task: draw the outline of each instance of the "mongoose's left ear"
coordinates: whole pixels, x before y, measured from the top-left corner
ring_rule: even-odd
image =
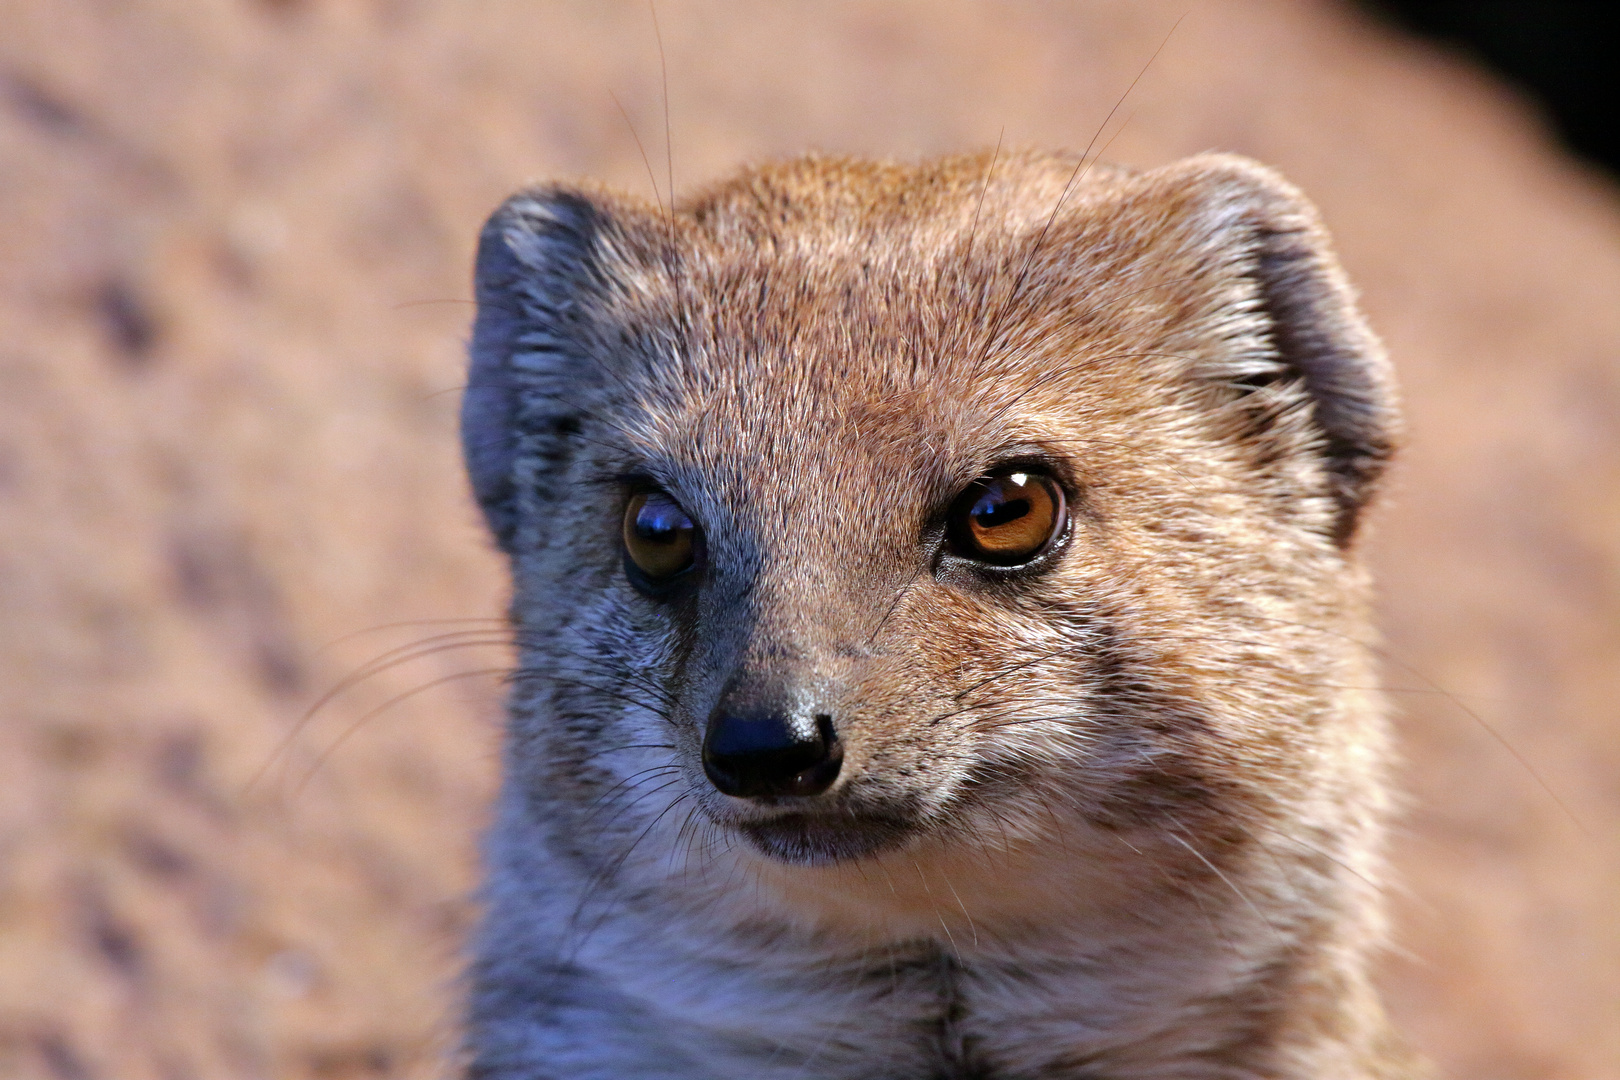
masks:
[[[1304,438],[1322,458],[1336,509],[1332,538],[1343,547],[1353,538],[1361,511],[1373,495],[1398,441],[1400,422],[1392,373],[1382,346],[1363,319],[1316,210],[1297,189],[1272,170],[1235,155],[1205,154],[1179,162],[1143,177],[1153,188],[1181,202],[1194,231],[1203,275],[1219,287],[1229,310],[1261,317],[1255,329],[1268,346],[1265,358],[1245,357],[1232,371],[1215,373],[1238,390],[1256,426],[1255,436],[1289,441],[1294,418],[1309,421]]]
[[[469,375],[462,402],[461,427],[465,462],[474,493],[499,545],[511,554],[519,524],[522,485],[531,495],[555,497],[553,473],[565,462],[571,433],[578,432],[589,406],[593,343],[592,299],[606,288],[600,238],[610,218],[586,192],[550,185],[514,195],[491,216],[481,234],[475,270],[477,311],[470,348]],[[527,456],[527,484],[520,485],[517,470]]]

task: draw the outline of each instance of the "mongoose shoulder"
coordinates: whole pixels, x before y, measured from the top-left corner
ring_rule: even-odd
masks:
[[[512,571],[517,664],[470,996],[469,1073],[478,1078],[1307,1078],[1404,1077],[1418,1072],[1389,1030],[1366,969],[1383,931],[1378,901],[1387,730],[1368,647],[1368,582],[1357,557],[1359,528],[1398,435],[1392,378],[1309,203],[1274,172],[1237,157],[1210,154],[1140,173],[1034,152],[894,164],[813,156],[747,170],[671,209],[588,186],[543,186],[512,197],[483,229],[463,435],[472,485]]]

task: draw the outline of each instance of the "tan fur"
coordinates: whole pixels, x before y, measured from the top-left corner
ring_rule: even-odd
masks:
[[[1386,738],[1355,536],[1396,432],[1390,375],[1305,200],[1252,162],[1210,154],[1141,176],[1056,155],[961,156],[913,166],[812,158],[752,169],[670,213],[607,191],[547,188],[512,199],[486,229],[467,427],[473,479],[513,563],[523,667],[515,694],[505,797],[491,844],[490,915],[474,981],[475,1076],[1398,1077],[1416,1069],[1390,1036],[1365,969],[1384,932],[1378,898]],[[777,679],[836,717],[845,763],[833,790],[801,803],[727,798],[706,781],[700,759],[705,720],[729,678]],[[1038,461],[1071,492],[1068,542],[1040,571],[996,578],[938,556],[938,513],[968,483],[1005,460]],[[708,560],[685,600],[650,600],[625,584],[619,533],[629,475],[669,491],[703,528]]]

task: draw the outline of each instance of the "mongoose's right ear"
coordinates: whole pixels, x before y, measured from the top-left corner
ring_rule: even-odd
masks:
[[[1298,189],[1271,170],[1235,155],[1203,154],[1147,174],[1163,204],[1176,206],[1175,220],[1184,223],[1183,249],[1187,278],[1201,282],[1217,316],[1210,323],[1214,335],[1236,345],[1207,373],[1239,394],[1239,413],[1247,417],[1245,436],[1265,445],[1261,457],[1274,460],[1305,452],[1320,459],[1337,512],[1328,528],[1334,542],[1347,547],[1398,443],[1400,422],[1392,372],[1382,347],[1361,314],[1317,211]]]
[[[583,410],[581,376],[589,366],[588,298],[601,292],[602,275],[596,241],[605,221],[597,205],[580,193],[556,189],[541,189],[514,196],[493,214],[482,230],[475,268],[476,318],[470,350],[470,369],[461,409],[461,435],[470,484],[499,545],[510,554],[517,526],[520,489],[546,498],[549,475],[567,459],[570,435],[579,430]]]

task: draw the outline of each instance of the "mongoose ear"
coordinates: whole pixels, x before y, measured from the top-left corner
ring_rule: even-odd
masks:
[[[1395,449],[1401,427],[1392,373],[1383,348],[1362,317],[1318,214],[1302,193],[1270,169],[1238,156],[1206,153],[1150,174],[1149,180],[1171,185],[1190,197],[1202,264],[1222,293],[1222,305],[1260,323],[1231,334],[1234,339],[1258,335],[1260,355],[1237,350],[1228,370],[1213,373],[1240,394],[1237,403],[1250,420],[1249,435],[1283,450],[1304,446],[1321,458],[1336,507],[1330,535],[1339,546],[1347,547]]]
[[[531,460],[536,472],[561,465],[568,452],[568,436],[579,430],[583,405],[577,394],[589,336],[585,312],[587,296],[597,291],[601,278],[596,241],[604,216],[594,202],[582,194],[559,189],[539,189],[512,197],[493,214],[482,230],[475,266],[476,317],[471,344],[469,376],[461,407],[461,437],[471,486],[498,544],[510,554],[518,521],[517,504],[519,459]],[[526,476],[544,497],[545,475]]]

